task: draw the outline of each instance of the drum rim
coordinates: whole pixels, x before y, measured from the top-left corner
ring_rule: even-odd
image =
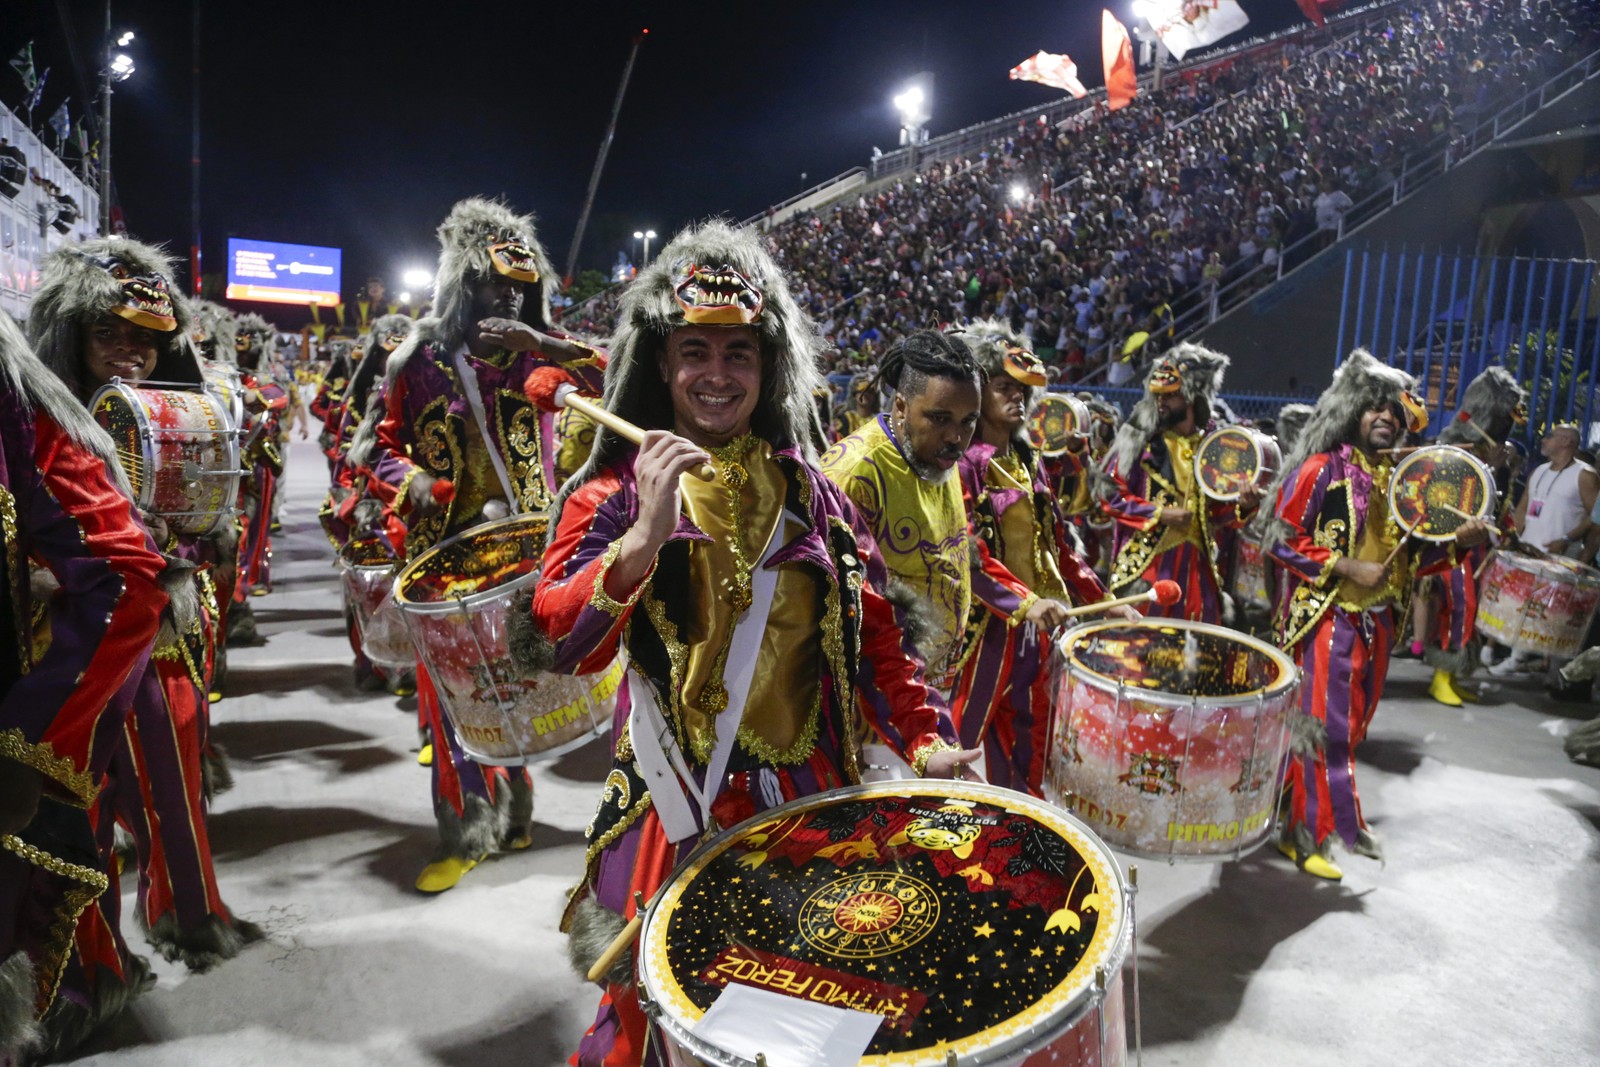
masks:
[[[1419,528],[1407,528],[1397,517],[1396,499],[1395,494],[1402,473],[1407,467],[1430,453],[1446,450],[1464,457],[1476,470],[1485,489],[1484,511],[1477,517],[1483,520],[1494,511],[1499,493],[1492,472],[1485,463],[1468,450],[1452,444],[1434,444],[1420,447],[1402,458],[1393,468],[1386,496],[1390,515],[1408,537],[1436,543],[1455,541],[1455,534],[1438,535],[1421,532]]]
[[[533,511],[510,516],[472,526],[436,544],[404,565],[395,578],[394,599],[403,611],[423,615],[451,613],[492,601],[526,586],[539,578],[543,568],[538,568],[502,584],[461,597],[442,601],[414,601],[405,596],[405,590],[422,564],[431,558],[458,544],[495,528],[538,519],[544,522],[547,532],[549,528],[549,515],[542,511]]]
[[[1551,564],[1563,573],[1576,576],[1579,585],[1600,585],[1600,569],[1567,557],[1536,556],[1501,547],[1491,549],[1491,560],[1504,558],[1509,566],[1532,572],[1533,568],[1525,564]]]
[[[1201,476],[1200,458],[1207,445],[1214,440],[1237,433],[1243,436],[1249,441],[1256,460],[1256,483],[1260,481],[1260,473],[1265,466],[1265,458],[1262,442],[1265,435],[1249,427],[1235,424],[1217,427],[1206,435],[1195,448],[1192,463],[1195,481],[1204,496],[1220,503],[1237,502],[1243,490],[1228,494],[1214,491]]]
[[[704,1014],[690,1018],[683,1008],[688,999],[678,992],[679,1003],[667,1003],[656,986],[650,939],[663,906],[679,898],[689,879],[753,828],[823,804],[877,796],[908,797],[911,789],[922,789],[941,797],[991,803],[1032,816],[1077,846],[1073,833],[1099,852],[1096,857],[1080,848],[1079,852],[1103,889],[1114,885],[1117,895],[1111,924],[1102,910],[1101,923],[1083,958],[1062,983],[1003,1022],[942,1047],[956,1052],[959,1063],[1006,1062],[1021,1049],[1045,1044],[1075,1027],[1095,1005],[1095,970],[1104,967],[1108,988],[1119,977],[1130,950],[1132,932],[1129,914],[1132,904],[1125,877],[1112,849],[1086,822],[1062,809],[1031,796],[986,783],[940,779],[917,779],[859,784],[802,797],[762,811],[723,832],[676,866],[643,916],[638,938],[637,977],[641,995],[660,1009],[655,1021],[677,1042],[701,1053],[728,1054],[696,1038],[689,1026]],[[934,1048],[864,1057],[860,1061],[861,1067],[879,1067]],[[970,1047],[976,1039],[993,1032],[997,1039],[979,1048]],[[1059,991],[1070,981],[1073,989],[1064,994]]]
[[[366,533],[351,537],[339,550],[337,560],[340,565],[353,569],[398,569],[404,561],[398,555],[392,556],[389,562],[384,564],[355,562],[349,558],[350,548],[359,543],[386,542],[380,534]]]
[[[1033,412],[1029,413],[1028,426],[1030,442],[1035,419],[1043,419],[1039,413],[1047,405],[1064,407],[1073,412],[1074,429],[1072,433],[1082,435],[1087,433],[1085,426],[1090,417],[1089,409],[1083,401],[1074,396],[1046,391],[1039,399]],[[1073,450],[1065,444],[1059,449],[1051,449],[1041,442],[1036,444],[1042,454],[1050,458],[1057,458]]]
[[[1071,628],[1055,640],[1056,649],[1066,662],[1068,670],[1088,684],[1107,692],[1124,692],[1135,694],[1140,701],[1173,706],[1195,706],[1208,709],[1233,707],[1258,698],[1265,702],[1289,697],[1300,680],[1299,669],[1289,655],[1272,644],[1240,631],[1218,625],[1190,620],[1147,617],[1142,623],[1102,619]],[[1162,690],[1126,686],[1084,666],[1073,657],[1069,649],[1069,642],[1103,629],[1140,625],[1184,629],[1221,635],[1264,653],[1280,667],[1279,680],[1262,688],[1226,696],[1206,696],[1184,695]]]

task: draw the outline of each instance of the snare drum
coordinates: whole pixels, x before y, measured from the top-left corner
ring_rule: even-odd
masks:
[[[236,365],[218,361],[200,360],[204,387],[218,397],[229,417],[231,426],[237,430],[244,425],[244,404],[239,371]]]
[[[1255,533],[1248,530],[1241,530],[1235,539],[1233,596],[1241,605],[1263,609],[1270,608],[1270,593],[1267,581],[1267,567],[1262,544]]]
[[[1538,558],[1497,550],[1489,558],[1481,578],[1475,626],[1478,633],[1520,652],[1563,657],[1575,656],[1582,649],[1585,637],[1600,605],[1600,571],[1563,557]]]
[[[365,534],[352,539],[340,553],[342,587],[361,641],[361,650],[368,660],[380,667],[392,669],[412,669],[416,663],[416,653],[402,613],[391,595],[399,560],[386,540],[374,534]]]
[[[1081,439],[1089,433],[1091,418],[1087,405],[1077,397],[1062,393],[1047,392],[1040,399],[1029,421],[1029,437],[1035,448],[1048,457],[1059,456],[1072,449],[1075,439]]]
[[[1219,626],[1179,620],[1095,622],[1067,632],[1052,650],[1054,724],[1044,789],[1046,798],[1088,821],[1112,846],[1136,854],[1166,857],[1236,858],[1269,837],[1287,746],[1298,672],[1290,657],[1267,643]]]
[[[89,404],[94,419],[110,433],[140,509],[161,515],[175,534],[200,537],[210,535],[234,513],[240,473],[237,431],[216,396],[204,390],[139,386],[116,379],[96,393]]]
[[[1417,448],[1397,464],[1390,481],[1389,496],[1390,513],[1410,537],[1436,542],[1453,540],[1458,527],[1469,519],[1481,519],[1493,513],[1496,497],[1496,485],[1492,473],[1487,466],[1466,450],[1449,444]]]
[[[413,642],[468,757],[483,764],[510,765],[557,757],[609,728],[624,667],[620,658],[598,673],[579,676],[522,671],[512,663],[506,619],[516,594],[536,583],[548,523],[544,514],[526,514],[479,525],[450,538],[414,559],[396,578],[394,596],[403,613]]]
[[[1206,436],[1196,448],[1193,459],[1196,482],[1206,497],[1221,502],[1236,501],[1246,486],[1253,485],[1263,490],[1269,485],[1282,465],[1281,451],[1275,439],[1249,427],[1233,425],[1218,428]]]
[[[638,942],[639,988],[656,1019],[654,1036],[672,1067],[744,1067],[779,1050],[759,1047],[763,1040],[804,1047],[778,1025],[799,1013],[774,1009],[737,1041],[714,1029],[716,1013],[745,1014],[750,1001],[780,996],[815,1005],[849,1008],[883,1017],[858,1062],[872,1067],[1023,1064],[1122,1065],[1127,1057],[1121,972],[1131,941],[1131,901],[1114,857],[1081,821],[1024,795],[975,782],[915,780],[852,787],[797,800],[764,812],[711,840],[674,873],[645,914]]]

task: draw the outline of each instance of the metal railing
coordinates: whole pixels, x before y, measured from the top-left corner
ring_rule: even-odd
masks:
[[[1179,310],[1173,321],[1174,337],[1179,340],[1251,299],[1270,286],[1304,268],[1348,236],[1363,229],[1393,207],[1422,190],[1434,180],[1472,158],[1546,106],[1600,75],[1600,50],[1596,50],[1470,127],[1440,135],[1402,157],[1395,178],[1354,203],[1340,218],[1336,229],[1318,229],[1281,250],[1273,264],[1263,263],[1208,291],[1204,282],[1170,302]],[[1090,384],[1105,376],[1108,364],[1090,370],[1084,381]]]
[[[784,221],[786,211],[806,200],[832,187],[842,185],[858,175],[864,176],[866,172],[864,168],[857,166],[814,185],[809,188],[743,220],[737,224],[742,229],[760,224],[771,217],[777,222]]]

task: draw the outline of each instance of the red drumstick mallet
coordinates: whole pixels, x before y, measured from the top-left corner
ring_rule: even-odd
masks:
[[[434,503],[442,507],[446,506],[454,499],[455,489],[452,479],[437,479],[430,488],[430,493]]]
[[[1116,607],[1142,603],[1152,602],[1164,607],[1176,604],[1182,597],[1182,589],[1176,581],[1163,579],[1154,583],[1150,589],[1143,593],[1080,606],[1068,609],[1066,615],[1073,617],[1098,613]]]
[[[645,431],[639,427],[580,395],[563,370],[553,367],[546,367],[533,371],[527,379],[524,391],[528,399],[543,410],[557,411],[564,407],[577,411],[636,445],[642,444]],[[692,472],[702,480],[711,481],[716,477],[715,469],[707,462]]]

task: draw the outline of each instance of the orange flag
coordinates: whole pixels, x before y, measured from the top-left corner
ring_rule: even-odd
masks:
[[[1102,41],[1103,63],[1109,110],[1117,110],[1130,104],[1137,93],[1137,82],[1131,42],[1127,29],[1109,10],[1103,10]]]

